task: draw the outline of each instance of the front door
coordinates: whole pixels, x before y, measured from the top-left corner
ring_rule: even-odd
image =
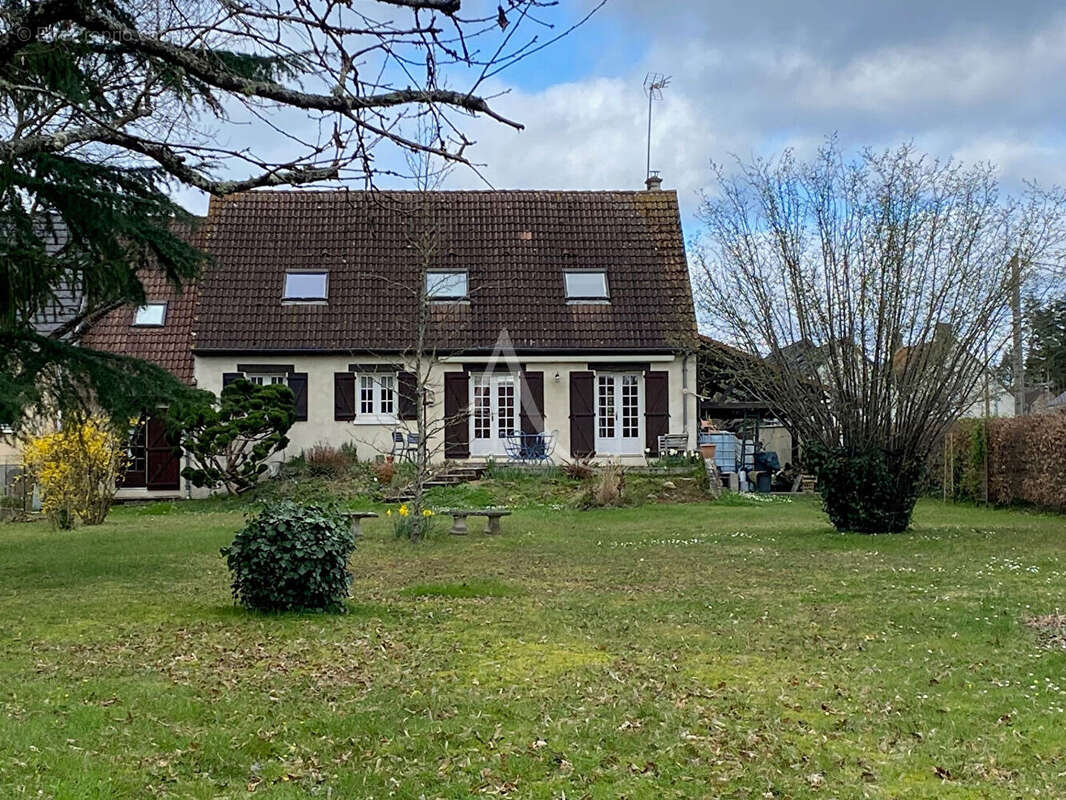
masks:
[[[516,389],[517,384],[514,374],[487,374],[474,376],[471,382],[470,447],[471,457],[506,456],[506,442],[518,429]]]
[[[639,374],[598,374],[596,386],[596,437],[595,450],[598,455],[639,455],[643,453],[642,417],[640,383]]]

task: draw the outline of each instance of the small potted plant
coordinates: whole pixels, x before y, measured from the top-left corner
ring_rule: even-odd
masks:
[[[700,439],[699,447],[701,455],[705,460],[713,460],[715,455],[716,448],[716,444],[708,440],[710,435],[716,431],[709,427],[702,427],[700,432],[699,441]]]

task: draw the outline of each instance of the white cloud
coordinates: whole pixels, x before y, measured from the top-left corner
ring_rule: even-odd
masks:
[[[617,0],[589,24],[618,29],[618,41],[647,43],[624,74],[593,76],[526,93],[502,83],[492,88],[511,91],[493,101],[498,111],[527,125],[522,133],[488,120],[457,120],[477,145],[467,152],[497,188],[634,189],[643,188],[647,105],[641,81],[648,70],[673,74],[673,82],[655,108],[652,166],[662,172],[665,187],[677,189],[686,212],[694,211],[697,190],[709,182],[708,162],[775,154],[790,146],[808,154],[828,135],[837,133],[845,146],[890,146],[907,140],[936,155],[996,162],[1008,184],[1029,176],[1045,183],[1066,183],[1066,118],[1066,17],[1058,3],[1032,1],[1020,9],[987,0],[973,0],[962,14],[956,4],[940,0],[901,0],[893,4],[859,4],[837,0],[804,5],[778,0],[753,0],[744,4],[678,1],[667,8],[634,0]],[[450,188],[485,187],[475,173],[458,167],[448,179]],[[581,33],[535,58],[566,59],[568,49],[584,46]]]
[[[516,90],[496,101],[501,111],[528,124],[522,134],[480,121],[471,127],[478,144],[472,158],[488,164],[483,173],[500,188],[641,188],[644,176],[646,103],[640,84],[646,70],[673,72],[674,78],[662,103],[656,104],[652,166],[662,171],[666,186],[677,188],[687,211],[693,210],[696,190],[709,181],[708,161],[777,153],[789,145],[806,154],[833,132],[848,146],[890,146],[909,139],[935,155],[996,162],[1008,183],[1027,177],[1060,183],[1066,175],[1066,149],[1058,138],[1066,96],[1060,77],[1066,70],[1066,17],[1058,15],[1045,26],[999,39],[992,28],[923,36],[916,40],[880,40],[868,49],[853,41],[851,51],[806,49],[794,40],[778,47],[765,41],[710,39],[703,25],[657,29],[646,54],[626,75],[590,78],[527,94]],[[477,177],[461,170],[452,175],[452,186],[476,186]]]

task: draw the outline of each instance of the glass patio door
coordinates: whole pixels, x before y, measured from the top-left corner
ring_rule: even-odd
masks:
[[[636,374],[598,374],[596,386],[596,453],[604,455],[639,455],[643,453],[642,412],[642,402],[640,388],[640,376]]]
[[[471,383],[472,389],[470,421],[470,447],[471,457],[506,456],[506,440],[518,429],[515,376],[510,374],[475,375]]]

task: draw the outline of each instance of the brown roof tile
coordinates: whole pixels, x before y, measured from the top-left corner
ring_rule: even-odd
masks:
[[[434,345],[447,350],[491,350],[504,330],[518,351],[587,350],[673,350],[692,341],[695,321],[676,195],[671,192],[464,191],[430,192],[263,191],[213,199],[204,244],[213,259],[201,282],[195,322],[197,351],[394,351],[407,349],[414,338],[417,280],[424,259],[431,269],[468,269],[470,297],[468,305],[433,305]],[[606,269],[611,299],[610,305],[567,305],[562,275],[566,268]],[[329,270],[329,301],[321,305],[286,305],[281,302],[284,273],[296,269]]]
[[[193,383],[193,358],[191,350],[191,334],[196,301],[197,286],[191,285],[180,291],[170,284],[163,273],[156,269],[144,269],[140,276],[149,302],[167,301],[165,324],[161,327],[136,327],[132,325],[136,308],[132,306],[125,306],[109,313],[96,322],[79,340],[86,347],[143,359],[159,365],[186,383]],[[183,227],[182,233],[192,244],[200,246],[199,231]]]

